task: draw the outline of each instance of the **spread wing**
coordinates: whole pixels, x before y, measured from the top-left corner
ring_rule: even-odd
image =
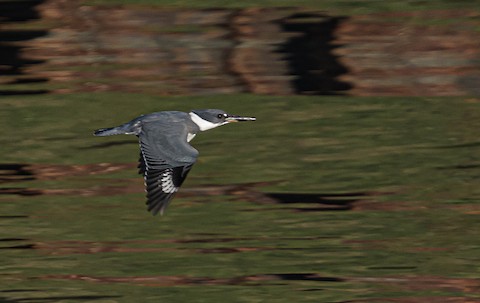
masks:
[[[172,123],[166,124],[158,121],[145,123],[142,126],[142,130],[139,135],[140,149],[139,172],[144,176],[148,209],[155,215],[160,212],[162,214],[177,191],[184,181],[188,173],[195,162],[199,152],[187,143],[187,136],[188,132],[185,126],[180,123]]]

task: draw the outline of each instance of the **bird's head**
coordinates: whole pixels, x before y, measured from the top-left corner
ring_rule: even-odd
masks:
[[[233,115],[227,114],[225,111],[217,109],[203,109],[201,110],[193,110],[189,113],[193,122],[197,124],[201,131],[209,130],[210,129],[233,122],[254,121],[257,119],[254,117],[249,117]]]

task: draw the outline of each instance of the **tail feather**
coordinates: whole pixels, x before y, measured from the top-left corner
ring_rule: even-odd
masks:
[[[125,134],[125,131],[118,128],[118,127],[115,127],[111,128],[105,128],[99,129],[94,131],[94,135],[97,136],[108,136],[121,134]]]

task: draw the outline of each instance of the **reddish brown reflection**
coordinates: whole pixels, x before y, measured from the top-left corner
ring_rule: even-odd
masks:
[[[53,279],[76,280],[82,280],[91,282],[108,283],[129,283],[138,284],[146,286],[164,286],[187,285],[253,285],[267,283],[274,281],[307,281],[330,282],[341,282],[344,280],[338,278],[322,276],[314,273],[286,273],[284,274],[266,274],[243,276],[228,278],[193,277],[185,276],[149,276],[127,277],[99,277],[83,275],[49,275],[40,277],[40,279]]]
[[[21,249],[34,249],[44,254],[51,255],[86,254],[107,253],[156,252],[182,252],[196,254],[224,254],[276,250],[281,250],[282,248],[267,246],[235,246],[233,243],[230,247],[224,246],[211,247],[209,248],[189,247],[188,244],[203,243],[224,243],[242,241],[254,241],[258,244],[272,239],[264,237],[258,238],[220,238],[212,237],[213,238],[177,239],[145,240],[115,241],[105,241],[101,242],[93,241],[80,241],[76,240],[64,241],[37,241],[26,239],[8,238],[0,239],[1,244],[0,249],[10,250]],[[321,237],[310,237],[294,238],[291,237],[287,238],[275,238],[275,240],[292,241],[317,240]]]
[[[158,252],[173,252],[178,251],[189,252],[197,254],[209,254],[214,253],[218,254],[235,253],[271,250],[274,248],[266,247],[227,247],[205,248],[171,247],[139,247],[138,243],[147,244],[172,243],[176,243],[179,241],[170,241],[152,241],[134,242],[138,245],[134,247],[127,246],[130,242],[93,242],[73,241],[67,242],[63,241],[53,242],[37,242],[29,247],[50,255],[81,254],[110,253],[135,253]]]
[[[4,243],[0,249],[35,249],[42,253],[49,255],[89,254],[104,253],[136,253],[159,252],[186,252],[196,254],[212,254],[210,253],[223,254],[248,252],[273,250],[273,247],[245,247],[241,246],[237,247],[222,247],[202,248],[183,246],[168,246],[168,244],[208,243],[221,243],[246,240],[245,238],[231,239],[214,238],[194,239],[175,239],[153,240],[115,241],[106,241],[102,242],[88,241],[45,241],[41,242],[24,239],[7,238],[5,239],[0,239],[0,243]]]
[[[36,19],[38,30],[30,31],[30,36],[23,37],[21,47],[8,40],[3,46],[7,54],[0,61],[10,75],[2,79],[3,83],[12,86],[23,83],[40,84],[47,81],[55,86],[24,91],[20,89],[4,90],[5,94],[33,94],[50,92],[109,91],[137,92],[166,95],[185,94],[251,93],[280,95],[299,94],[315,94],[451,96],[478,94],[478,63],[479,49],[476,28],[476,13],[462,8],[445,11],[421,11],[348,16],[331,16],[321,12],[296,8],[198,9],[161,9],[138,7],[112,7],[85,5],[80,1],[52,0],[30,4],[30,9],[36,7],[29,19]],[[23,31],[15,29],[15,22],[24,21],[12,18],[10,26],[11,37],[19,36]],[[449,23],[437,25],[439,19]]]
[[[342,277],[342,278],[326,276],[315,273],[282,273],[280,274],[264,274],[241,276],[229,278],[196,277],[184,276],[140,276],[118,277],[103,277],[73,274],[69,275],[50,275],[38,277],[42,279],[82,280],[91,282],[106,283],[126,283],[137,284],[147,286],[167,286],[190,285],[259,285],[266,284],[277,281],[306,281],[326,283],[327,282],[350,282],[387,285],[394,288],[404,291],[436,291],[459,292],[467,294],[476,294],[480,289],[480,279],[432,277],[425,276],[373,277]],[[425,301],[425,297],[412,297],[405,298],[389,298],[386,302],[421,302],[477,302],[470,298],[466,298],[442,296],[433,301]],[[348,302],[375,302],[375,300],[362,301],[361,299]]]
[[[276,182],[259,182],[227,185],[204,185],[200,187],[183,188],[177,196],[182,197],[229,196],[234,196],[236,200],[246,201],[257,204],[299,205],[292,207],[274,208],[301,212],[363,209],[369,209],[368,204],[378,196],[392,194],[388,192],[360,192],[331,194],[321,193],[316,194],[310,193],[274,193],[264,192],[260,189]],[[125,170],[131,170],[135,169],[135,164],[123,164],[101,163],[100,164],[78,165],[50,165],[28,164],[6,164],[0,165],[1,182],[23,182],[33,180],[52,180],[75,177],[110,173]],[[139,178],[137,182],[129,182],[121,179],[116,181],[103,182],[87,188],[73,188],[47,189],[16,187],[5,187],[0,189],[0,194],[9,195],[11,194],[25,196],[50,195],[95,196],[112,196],[129,193],[137,193],[144,192],[144,186]],[[389,203],[388,208],[399,207],[398,203],[393,206]],[[372,206],[379,207],[374,202]]]
[[[12,182],[34,180],[53,180],[66,178],[70,177],[91,175],[104,174],[120,171],[128,169],[136,168],[136,165],[132,163],[100,163],[81,165],[70,165],[48,164],[34,164],[12,163],[8,163],[6,164],[0,164],[0,182]]]
[[[465,297],[443,296],[435,296],[437,297],[429,296],[423,296],[419,297],[412,297],[404,298],[406,297],[397,298],[393,298],[389,297],[381,298],[357,299],[345,301],[340,301],[337,303],[366,303],[373,302],[371,303],[380,302],[405,303],[427,303],[431,302],[436,303],[479,303],[480,301],[472,298]]]
[[[199,187],[183,188],[176,196],[182,198],[193,198],[213,196],[229,196],[236,201],[245,201],[253,204],[280,205],[280,207],[256,208],[247,208],[243,211],[274,211],[282,210],[296,212],[351,211],[389,211],[424,210],[425,206],[420,203],[401,201],[382,202],[384,197],[401,193],[401,188],[396,192],[390,190],[376,191],[329,193],[319,193],[265,192],[262,188],[276,184],[276,182],[257,182],[252,183],[217,185],[203,185]],[[81,165],[14,164],[0,164],[0,183],[10,183],[27,182],[33,180],[53,180],[112,173],[125,170],[130,171],[136,170],[136,163],[104,163]],[[137,178],[133,183],[131,179],[108,179],[108,182],[100,182],[94,186],[79,188],[65,188],[47,189],[23,187],[0,187],[0,195],[13,195],[28,196],[49,195],[92,196],[112,196],[133,193],[144,193],[144,186],[142,180]],[[466,204],[443,204],[435,207],[441,207],[451,209],[468,214],[480,214],[480,205]],[[190,202],[198,202],[198,199],[194,199]]]
[[[405,291],[441,290],[450,292],[477,293],[480,291],[480,279],[458,278],[451,278],[435,276],[392,276],[388,277],[360,277],[350,278],[347,280],[359,282],[385,284],[392,285]]]

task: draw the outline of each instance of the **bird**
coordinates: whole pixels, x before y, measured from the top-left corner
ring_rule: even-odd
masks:
[[[98,129],[94,131],[94,136],[107,136],[123,134],[138,136],[140,148],[140,154],[138,168],[138,173],[143,175],[147,201],[147,209],[154,215],[163,214],[172,199],[181,186],[198,157],[199,152],[188,143],[200,132],[208,130],[233,122],[256,121],[255,117],[240,116],[228,114],[224,111],[219,109],[199,109],[188,112],[174,111],[163,111],[142,115],[124,124],[114,127]]]

